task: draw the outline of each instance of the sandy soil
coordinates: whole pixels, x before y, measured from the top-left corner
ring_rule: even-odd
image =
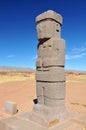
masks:
[[[33,99],[37,98],[36,97],[36,84],[34,79],[30,80],[20,81],[15,81],[3,83],[0,83],[0,110],[1,116],[3,112],[4,114],[4,105],[5,101],[13,101],[17,103],[18,105],[19,114],[25,111],[31,111],[33,106]],[[86,82],[82,83],[78,82],[67,82],[66,85],[66,103],[67,109],[71,111],[75,111],[86,114]]]
[[[86,114],[86,82],[82,83],[84,82],[70,82],[66,83],[66,105],[69,110],[74,111],[75,111]]]
[[[35,80],[28,80],[24,81],[15,81],[11,82],[3,83],[0,84],[0,109],[1,113],[4,112],[4,103],[7,101],[12,101],[17,103],[18,105],[19,114],[20,113],[26,111],[31,111],[31,110],[33,106],[33,99],[37,98],[36,97],[35,86]]]

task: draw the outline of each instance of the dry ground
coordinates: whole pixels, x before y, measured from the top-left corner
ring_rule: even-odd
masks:
[[[5,80],[5,76],[7,75],[2,76],[2,77],[0,76],[0,108],[0,116],[3,117],[4,109],[4,105],[5,101],[12,101],[17,102],[18,106],[19,113],[21,113],[25,111],[31,111],[31,110],[33,106],[33,99],[37,98],[36,97],[36,85],[35,78],[34,74],[32,74],[28,76],[22,74],[22,77],[20,73],[20,75],[7,76]],[[66,90],[66,101],[67,109],[71,111],[78,111],[78,112],[86,114],[86,75],[78,75],[72,74],[74,75],[67,75]]]

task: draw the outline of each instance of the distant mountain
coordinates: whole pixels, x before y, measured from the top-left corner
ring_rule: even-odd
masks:
[[[35,70],[31,68],[20,67],[10,66],[0,66],[0,72],[34,72]]]
[[[0,66],[0,72],[35,72],[35,69],[22,67],[8,66]],[[71,74],[69,73],[73,74],[71,73],[80,74],[86,74],[86,71],[82,71],[72,70],[65,70],[65,72]]]
[[[82,71],[74,70],[66,70],[66,74],[67,73],[71,74],[69,73],[73,74],[71,73],[80,74],[86,74],[86,71]]]

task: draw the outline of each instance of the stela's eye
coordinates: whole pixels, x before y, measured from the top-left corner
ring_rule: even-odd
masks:
[[[56,29],[57,32],[60,32],[58,31],[60,30]]]

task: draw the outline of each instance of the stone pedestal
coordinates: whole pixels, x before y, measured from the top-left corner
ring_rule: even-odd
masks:
[[[13,117],[8,118],[0,120],[0,130],[85,130],[86,128],[86,118],[85,116],[81,116],[80,114],[80,116],[76,114],[75,115],[76,118],[72,118],[74,117],[68,119],[69,120],[65,120],[60,122],[53,120],[55,121],[51,122],[49,127],[45,127],[42,125],[40,125],[40,124],[33,121],[29,120],[29,115],[32,114],[28,112],[26,113],[25,113],[16,117],[15,116]],[[74,114],[72,115],[74,116]]]
[[[36,104],[35,106],[34,104],[33,111],[30,113],[29,118],[29,119],[42,125],[43,126],[47,127],[47,128],[55,125],[60,123],[60,122],[65,120],[65,118],[66,120],[68,116],[68,112],[66,112],[66,108],[64,106],[60,107],[51,107],[43,105]]]

